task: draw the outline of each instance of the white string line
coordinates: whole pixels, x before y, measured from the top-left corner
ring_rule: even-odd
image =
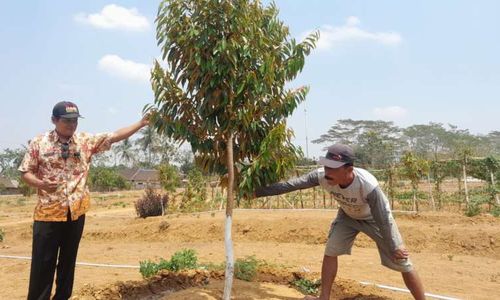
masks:
[[[361,284],[366,285],[373,285],[380,288],[385,289],[407,293],[410,293],[409,289],[394,287],[386,285],[372,283],[368,282],[360,281]],[[451,297],[438,295],[429,293],[425,293],[426,296],[438,299],[449,300],[460,300],[459,298],[455,298]]]
[[[76,262],[76,265],[90,266],[101,267],[120,268],[129,268],[138,269],[141,267],[134,265],[126,265],[106,264],[92,263],[80,262]],[[21,259],[24,260],[31,260],[31,257],[23,256],[0,255],[0,258]]]
[[[104,264],[95,263],[77,262],[76,265],[91,266],[98,267],[121,268],[126,268],[139,269],[139,266],[129,265]],[[410,293],[410,291],[406,289],[402,288],[394,287],[386,285],[376,284],[368,282],[358,282],[364,285],[373,285],[377,287],[382,289],[386,289],[399,292]],[[425,293],[426,296],[438,299],[447,300],[460,300],[459,298],[455,298],[446,296],[436,295],[438,294]],[[31,257],[24,256],[20,256],[0,255],[0,258],[18,259],[27,260],[31,260]]]

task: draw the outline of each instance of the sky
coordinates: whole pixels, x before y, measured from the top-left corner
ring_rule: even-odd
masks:
[[[292,37],[300,40],[310,32],[319,29],[321,37],[315,50],[307,57],[304,71],[288,86],[293,87],[309,85],[310,93],[289,119],[288,124],[295,132],[295,142],[309,158],[319,158],[325,146],[311,143],[341,119],[392,121],[402,127],[433,122],[455,125],[474,134],[486,134],[499,129],[500,101],[500,1],[492,0],[465,1],[457,0],[386,1],[346,0],[342,1],[296,0],[276,0],[280,12],[279,17],[289,27]],[[2,0],[0,12],[0,149],[19,147],[34,136],[53,128],[50,118],[53,105],[59,101],[74,101],[85,118],[79,122],[79,130],[93,133],[113,131],[140,119],[142,108],[154,99],[148,77],[154,58],[160,57],[160,50],[156,45],[154,20],[160,1],[33,0],[29,1]]]

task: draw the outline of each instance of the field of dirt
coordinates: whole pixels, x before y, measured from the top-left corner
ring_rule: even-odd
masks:
[[[462,299],[500,299],[500,219],[485,214],[470,218],[457,213],[443,212],[427,212],[416,215],[396,212],[395,216],[404,240],[428,293]],[[94,195],[94,206],[88,214],[78,257],[79,262],[138,266],[139,261],[167,259],[175,252],[187,248],[196,250],[199,261],[205,263],[222,263],[225,259],[223,238],[224,212],[178,214],[142,219],[136,218],[133,203],[138,197],[138,191],[117,195]],[[330,223],[337,212],[332,210],[236,210],[234,214],[233,237],[236,258],[242,258],[251,255],[268,263],[270,267],[269,274],[261,274],[256,282],[235,281],[233,293],[235,299],[301,299],[303,295],[289,285],[291,274],[298,271],[308,273],[311,278],[319,276],[324,247]],[[112,268],[77,265],[73,299],[220,299],[223,291],[223,276],[205,271],[191,271],[176,275],[164,273],[144,281],[137,268]],[[359,235],[353,249],[353,255],[341,257],[334,299],[410,299],[407,293],[393,292],[359,282],[366,282],[396,287],[404,287],[400,274],[381,266],[375,244],[364,235]],[[1,196],[0,201],[0,227],[4,232],[4,241],[0,243],[0,256],[31,256],[31,231],[34,200],[25,201],[19,196]],[[0,258],[0,299],[25,299],[29,274],[29,260]]]

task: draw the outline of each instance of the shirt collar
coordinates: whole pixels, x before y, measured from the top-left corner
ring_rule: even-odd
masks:
[[[56,131],[54,130],[53,130],[49,132],[49,141],[53,143],[55,143],[59,142],[59,137]],[[78,144],[78,140],[76,136],[76,131],[71,138],[68,140],[68,143],[71,143]]]

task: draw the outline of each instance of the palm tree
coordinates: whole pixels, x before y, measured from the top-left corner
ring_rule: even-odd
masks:
[[[118,156],[120,161],[125,163],[127,166],[130,162],[134,163],[136,159],[135,160],[133,145],[131,141],[127,138],[118,144],[115,149],[116,153]]]
[[[153,158],[154,147],[158,142],[158,136],[153,127],[154,126],[147,126],[140,130],[141,137],[136,140],[135,143],[141,147],[142,151],[144,151],[147,160],[146,163],[150,166],[152,166]]]

